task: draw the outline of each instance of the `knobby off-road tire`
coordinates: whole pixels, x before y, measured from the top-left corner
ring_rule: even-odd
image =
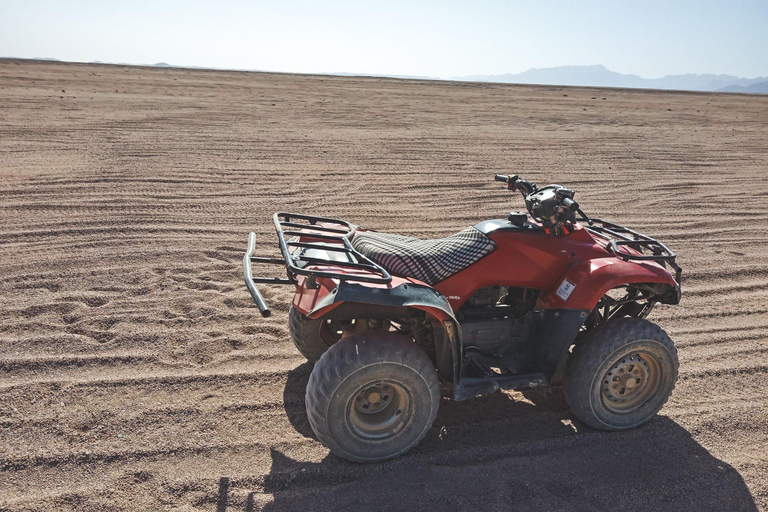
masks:
[[[291,306],[289,310],[289,331],[294,344],[301,354],[308,360],[313,363],[319,360],[322,355],[327,351],[330,345],[337,340],[331,338],[331,334],[327,329],[324,319],[310,319]]]
[[[413,342],[399,335],[378,331],[365,331],[345,338],[334,345],[322,356],[311,373],[306,392],[306,406],[309,421],[318,439],[336,455],[355,462],[372,462],[394,458],[415,447],[431,427],[436,417],[441,397],[437,372],[427,354]]]
[[[573,414],[590,427],[603,430],[624,430],[636,427],[650,420],[665,404],[674,388],[678,375],[678,362],[677,351],[671,339],[660,327],[646,320],[635,318],[621,318],[609,322],[605,325],[597,328],[582,342],[577,344],[566,363],[564,389],[566,399]]]

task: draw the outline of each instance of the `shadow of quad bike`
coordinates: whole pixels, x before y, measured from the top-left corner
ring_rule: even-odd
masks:
[[[531,391],[514,397],[500,393],[465,402],[444,399],[436,423],[423,443],[402,458],[375,464],[354,464],[329,454],[322,462],[303,462],[271,449],[272,466],[260,489],[254,489],[245,503],[229,504],[232,509],[255,510],[254,494],[271,494],[273,501],[263,506],[263,511],[352,510],[432,510],[449,511],[472,510],[603,510],[666,511],[705,510],[758,511],[755,502],[737,470],[713,456],[676,422],[662,415],[636,430],[609,433],[593,430],[573,419],[559,389],[548,392]],[[312,365],[307,363],[290,372],[284,393],[286,414],[297,431],[314,440],[302,399]],[[228,510],[225,496],[219,496],[219,510]]]

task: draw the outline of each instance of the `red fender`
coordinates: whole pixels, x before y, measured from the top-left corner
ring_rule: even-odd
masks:
[[[292,302],[293,307],[302,314],[311,318],[317,318],[323,314],[313,314],[316,304],[335,289],[337,285],[337,281],[329,278],[316,278],[317,288],[309,288],[307,285],[308,276],[299,275],[297,278],[296,292],[294,295]],[[324,310],[328,311],[337,305],[335,304]]]
[[[423,292],[423,288],[429,288],[435,297],[428,301],[416,299],[411,303],[405,302],[401,305],[424,311],[430,316],[442,323],[448,320],[455,320],[453,313],[448,302],[441,294],[424,283],[410,278],[403,278],[394,276],[389,284],[365,283],[354,283],[354,285],[368,289],[371,294],[364,302],[369,302],[373,305],[380,303],[376,300],[377,292],[386,292],[403,286],[414,285],[410,289],[419,288]],[[343,303],[343,301],[334,301],[330,303],[324,299],[337,290],[339,284],[338,280],[327,278],[320,278],[316,280],[317,288],[310,288],[306,285],[308,280],[306,276],[298,276],[296,292],[292,303],[295,309],[312,319],[320,318]]]
[[[660,265],[652,261],[642,262],[635,261],[629,262],[613,256],[581,262],[571,267],[557,285],[555,289],[543,295],[540,299],[540,309],[559,308],[589,310],[593,309],[601,298],[610,290],[620,285],[636,283],[664,283],[676,288],[678,285],[671,273]]]

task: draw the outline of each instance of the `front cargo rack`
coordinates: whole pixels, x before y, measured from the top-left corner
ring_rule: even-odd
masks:
[[[665,244],[649,236],[620,225],[594,218],[588,218],[582,214],[581,220],[588,224],[583,227],[589,232],[607,240],[606,249],[612,252],[618,257],[626,261],[633,260],[647,260],[659,262],[663,265],[668,265],[675,270],[675,280],[679,284],[681,280],[682,270],[680,266],[676,264],[676,254]],[[637,252],[630,252],[621,248],[628,247]]]
[[[356,226],[342,220],[299,214],[280,212],[274,214],[273,218],[278,238],[279,247],[283,258],[253,256],[256,245],[256,236],[254,232],[249,233],[247,251],[243,258],[244,278],[248,290],[264,317],[270,316],[271,312],[255,284],[296,284],[298,275],[308,276],[308,287],[316,286],[315,280],[320,277],[345,281],[387,284],[391,282],[392,278],[388,271],[358,252],[352,245],[349,239],[355,232]],[[252,272],[252,263],[285,265],[287,278],[263,277],[253,277]]]

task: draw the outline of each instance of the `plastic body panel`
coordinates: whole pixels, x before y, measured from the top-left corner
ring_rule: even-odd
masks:
[[[456,311],[481,287],[495,285],[540,289],[536,310],[558,309],[591,310],[606,292],[619,285],[635,283],[661,283],[674,287],[678,285],[671,273],[655,261],[625,261],[606,249],[604,245],[579,225],[569,235],[556,237],[534,227],[514,227],[506,221],[498,220],[478,224],[497,245],[496,250],[460,272],[438,283],[432,287],[446,299],[452,311]],[[339,279],[317,278],[315,288],[308,288],[305,276],[298,276],[297,291],[292,304],[300,311],[314,318],[338,304],[339,300],[324,303],[322,309],[317,309],[323,298],[339,286]],[[426,284],[409,278],[393,276],[391,283],[355,283],[356,289],[367,289],[372,292],[369,300],[362,294],[356,294],[356,300],[373,302],[373,298],[380,295],[376,290],[391,290],[408,283],[429,288]],[[569,284],[569,294],[558,293],[566,280]],[[436,317],[442,321],[447,318],[442,314],[436,313]]]
[[[293,306],[299,311],[310,318],[318,318],[326,315],[343,303],[350,302],[382,306],[398,306],[415,308],[424,311],[441,323],[448,320],[456,321],[450,305],[443,295],[428,285],[415,280],[397,277],[393,277],[391,282],[386,284],[346,282],[340,282],[334,279],[322,278],[316,280],[316,288],[308,288],[308,278],[299,275],[296,293],[293,300]]]
[[[497,244],[496,250],[461,272],[438,283],[433,287],[446,296],[455,311],[481,287],[493,285],[532,288],[542,291],[536,309],[568,309],[591,310],[608,290],[621,284],[648,282],[669,284],[673,287],[677,284],[671,274],[659,264],[653,261],[639,262],[621,260],[599,243],[578,224],[573,232],[565,236],[556,237],[545,233],[541,230],[512,227],[501,227],[490,231],[486,234]],[[566,301],[556,294],[565,279],[574,285]]]

